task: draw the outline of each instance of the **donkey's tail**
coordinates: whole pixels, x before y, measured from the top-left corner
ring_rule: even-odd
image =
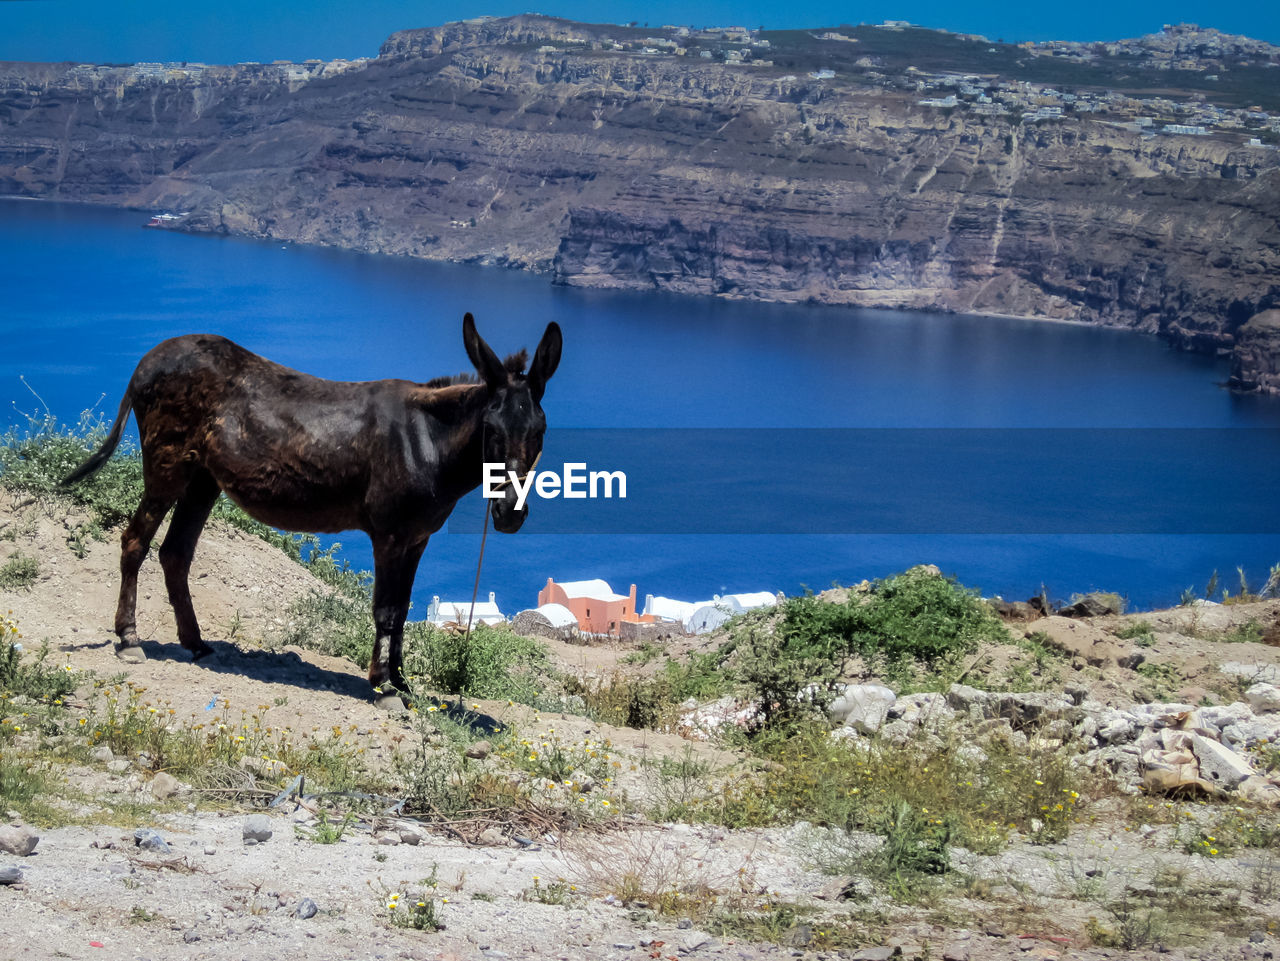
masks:
[[[64,487],[72,485],[88,477],[98,471],[112,455],[121,440],[132,404],[131,393],[126,389],[115,420],[107,437],[102,446],[81,465],[60,481],[60,486]]]

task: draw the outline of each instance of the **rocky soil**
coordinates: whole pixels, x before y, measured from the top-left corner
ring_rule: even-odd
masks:
[[[957,310],[1076,320],[1160,333],[1182,347],[1230,352],[1242,324],[1280,302],[1279,154],[1217,137],[1147,137],[1106,117],[1028,124],[920,107],[917,93],[882,89],[856,68],[822,80],[795,66],[746,66],[612,49],[605,36],[641,41],[644,32],[529,16],[399,32],[367,63],[337,65],[305,83],[264,65],[136,74],[123,68],[11,63],[0,68],[0,193],[183,211],[178,227],[437,259],[499,263],[553,273],[558,283],[797,302]],[[1274,340],[1253,329],[1241,345],[1234,382],[1240,389],[1274,389]]]
[[[1174,844],[1175,826],[1158,819],[1135,830],[1125,805],[1171,806],[1165,796],[1119,793],[1099,803],[1065,843],[1034,845],[1022,837],[994,856],[955,852],[952,860],[970,881],[936,900],[903,905],[858,877],[825,875],[813,865],[836,844],[877,844],[873,837],[843,838],[806,826],[751,830],[657,824],[629,815],[606,830],[522,837],[498,829],[472,844],[391,814],[364,814],[335,845],[314,842],[315,813],[292,799],[270,808],[235,807],[149,772],[134,759],[102,757],[57,768],[71,791],[98,799],[57,827],[0,826],[0,958],[391,958],[740,959],[835,955],[706,929],[603,894],[621,873],[643,867],[722,898],[799,904],[817,910],[813,923],[843,917],[860,926],[862,944],[841,949],[840,956],[862,959],[1156,958],[1154,945],[1130,952],[1090,945],[1090,916],[1114,923],[1104,907],[1135,886],[1159,887],[1175,876],[1188,905],[1236,918],[1228,933],[1162,948],[1169,958],[1270,958],[1280,947],[1280,867],[1274,850],[1243,848],[1228,858],[1195,857]],[[177,646],[156,563],[146,563],[138,597],[147,663],[125,666],[113,657],[109,628],[116,582],[115,541],[89,542],[82,558],[68,547],[65,508],[0,496],[0,562],[15,552],[38,558],[40,571],[31,587],[0,591],[0,612],[11,611],[29,649],[47,639],[54,662],[107,679],[122,673],[184,717],[221,700],[300,731],[337,726],[378,766],[412,739],[411,723],[375,709],[358,669],[349,662],[271,643],[293,601],[317,587],[307,572],[265,545],[239,532],[211,529],[200,545],[193,573],[195,603],[218,653],[196,665]],[[985,736],[1018,736],[1024,714],[1037,711],[1085,735],[1099,765],[1115,767],[1125,790],[1137,791],[1154,764],[1200,736],[1260,764],[1251,750],[1280,732],[1280,713],[1262,699],[1250,705],[1240,692],[1280,675],[1280,647],[1223,640],[1223,633],[1251,621],[1274,628],[1280,604],[1266,603],[1024,625],[1067,650],[1057,691],[991,694],[960,684],[947,695],[872,698],[856,686],[839,708],[847,737],[925,737],[943,710],[985,726]],[[643,759],[692,753],[723,771],[743,758],[706,740],[698,717],[726,723],[728,706],[702,705],[688,715],[684,736],[601,726],[586,719],[484,701],[478,712],[531,731],[549,723],[570,737],[609,738],[623,763],[613,797],[644,801]],[[607,673],[621,664],[620,649],[552,645],[552,653],[567,670]],[[431,876],[443,930],[421,931],[395,925]],[[964,681],[1017,676],[1008,649],[987,651]],[[1208,819],[1225,810],[1266,813],[1234,792],[1225,804],[1192,805],[1186,817]],[[1143,619],[1152,627],[1141,641],[1119,639],[1116,632]],[[1139,674],[1133,652],[1170,669]],[[91,684],[75,697],[72,711],[90,710]],[[672,649],[677,658],[706,642],[690,639]]]

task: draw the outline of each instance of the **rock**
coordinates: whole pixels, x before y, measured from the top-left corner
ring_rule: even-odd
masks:
[[[897,949],[893,947],[884,946],[886,947],[869,947],[860,949],[852,955],[853,961],[890,961],[897,953]]]
[[[1214,787],[1200,777],[1199,765],[1193,759],[1181,760],[1188,755],[1177,752],[1165,752],[1153,750],[1142,754],[1142,784],[1149,792],[1161,794],[1197,790],[1211,794],[1218,793]]]
[[[473,743],[466,748],[465,752],[465,756],[472,759],[482,760],[488,757],[492,752],[492,744],[487,740],[482,740]]]
[[[825,884],[815,893],[815,897],[821,900],[836,901],[858,898],[857,881],[853,876],[837,876]]]
[[[1042,692],[992,692],[979,690],[962,684],[953,684],[946,694],[948,704],[957,711],[967,713],[971,721],[976,723],[987,719],[1002,718],[1009,720],[1015,729],[1056,718],[1063,718],[1073,723],[1082,719],[1084,711],[1065,695]]]
[[[479,836],[479,841],[484,844],[499,846],[507,844],[507,839],[502,830],[496,827],[488,827]]]
[[[183,941],[186,943],[194,943],[199,941],[203,938],[195,928],[186,930],[183,934]]]
[[[1256,314],[1237,330],[1232,349],[1231,373],[1227,385],[1235,390],[1280,392],[1280,309],[1270,309]]]
[[[1244,694],[1252,710],[1256,713],[1280,712],[1280,688],[1265,682],[1254,683]]]
[[[259,843],[269,840],[273,834],[272,820],[267,816],[262,814],[254,814],[247,817],[243,823],[242,836],[245,841],[252,841]]]
[[[216,848],[211,845],[205,845],[203,849],[203,853],[207,856],[212,856],[216,854]]]
[[[872,734],[879,730],[896,698],[894,692],[885,686],[876,684],[845,685],[840,694],[833,700],[828,709],[831,718],[837,725],[849,727],[863,734]]]
[[[699,931],[692,931],[681,939],[680,945],[678,950],[681,955],[693,953],[713,943],[712,935]]]
[[[131,765],[127,759],[119,758],[108,761],[106,764],[106,769],[112,773],[119,774],[126,772],[130,769]]]
[[[967,944],[960,942],[953,942],[943,947],[942,956],[943,961],[969,961],[970,957],[970,953]]]
[[[315,916],[318,911],[318,906],[311,898],[304,898],[297,906],[293,913],[295,917],[301,920],[307,920]]]
[[[398,826],[398,833],[401,842],[408,845],[416,846],[422,843],[426,838],[426,833],[423,829],[411,824],[402,824]]]
[[[1013,731],[1011,723],[1007,718],[1000,717],[985,720],[978,723],[974,729],[977,736],[991,740],[1008,742],[1012,739]]]
[[[1072,604],[1057,611],[1059,616],[1071,618],[1096,617],[1123,613],[1125,605],[1124,599],[1120,595],[1109,592],[1094,592],[1075,598]]]
[[[375,843],[382,846],[397,846],[402,843],[398,833],[393,835],[391,834],[380,836]]]
[[[678,733],[683,737],[699,740],[709,740],[727,725],[744,729],[749,728],[759,713],[759,707],[754,702],[743,706],[730,694],[683,714],[677,722]]]
[[[21,870],[15,867],[5,867],[0,869],[0,885],[11,885],[21,883],[23,879],[23,874]]]
[[[183,785],[175,778],[166,772],[159,772],[150,783],[150,789],[153,796],[159,800],[165,800],[177,794],[183,789]]]
[[[7,825],[0,825],[0,851],[19,857],[30,856],[34,851],[39,841],[39,836],[30,828],[24,825],[11,826]]]
[[[1193,732],[1190,736],[1192,749],[1198,762],[1201,778],[1225,790],[1232,790],[1239,784],[1256,773],[1250,764],[1244,759],[1219,742]]]
[[[964,741],[955,748],[955,755],[959,760],[976,767],[987,762],[989,755],[979,745]]]
[[[169,855],[174,852],[171,847],[158,832],[152,829],[140,828],[135,831],[134,836],[135,844],[141,849],[153,853],[164,855]]]
[[[1089,665],[1098,667],[1119,666],[1135,666],[1141,662],[1142,656],[1134,653],[1109,633],[1096,626],[1056,614],[1036,622],[1035,629],[1025,634],[1029,638],[1036,634],[1043,643],[1072,657],[1081,656]]]
[[[110,747],[106,745],[101,745],[92,751],[90,757],[97,762],[104,763],[111,762],[114,758],[114,754]]]
[[[997,614],[1005,622],[1026,622],[1036,620],[1044,616],[1044,611],[1040,605],[1027,602],[1009,602],[997,597],[987,602]]]
[[[1111,744],[1126,743],[1132,741],[1136,735],[1137,729],[1136,720],[1131,716],[1119,711],[1109,709],[1098,721],[1096,735],[1103,744]]]
[[[1255,775],[1241,781],[1236,788],[1237,795],[1242,799],[1254,803],[1274,807],[1280,807],[1280,787],[1265,777]]]
[[[888,716],[896,720],[901,720],[910,724],[936,728],[953,719],[956,713],[947,702],[946,695],[935,692],[928,692],[902,696],[898,698],[890,705]]]

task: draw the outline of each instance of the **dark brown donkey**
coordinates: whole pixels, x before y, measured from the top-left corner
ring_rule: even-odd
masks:
[[[483,462],[501,463],[523,475],[541,451],[546,421],[539,401],[561,358],[562,337],[558,324],[549,323],[526,375],[524,350],[502,362],[477,332],[470,313],[463,320],[464,347],[480,377],[440,378],[424,384],[392,379],[357,383],[323,380],[280,366],[216,335],[189,335],[165,341],[144,356],[132,376],[110,434],[101,448],[61,483],[70,485],[98,471],[118,445],[131,408],[138,422],[145,484],[141,503],[122,536],[121,587],[115,622],[120,657],[142,661],[135,614],[138,569],[169,507],[177,505],[159,553],[180,642],[197,659],[213,651],[202,639],[187,583],[196,541],[221,490],[261,522],[283,529],[310,532],[364,531],[371,537],[375,569],[373,609],[377,634],[368,678],[375,689],[403,691],[402,636],[416,569],[431,534],[440,529],[458,500],[481,483]],[[496,530],[518,531],[527,513],[515,510],[515,494],[509,486],[502,498],[489,501]]]

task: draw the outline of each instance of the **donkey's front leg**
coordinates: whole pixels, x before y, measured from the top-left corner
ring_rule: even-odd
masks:
[[[376,636],[369,671],[369,680],[375,691],[385,696],[404,695],[408,689],[403,674],[402,648],[404,624],[409,610],[412,587],[418,563],[426,545],[425,539],[419,544],[398,544],[395,538],[374,538],[375,573],[373,607]]]

